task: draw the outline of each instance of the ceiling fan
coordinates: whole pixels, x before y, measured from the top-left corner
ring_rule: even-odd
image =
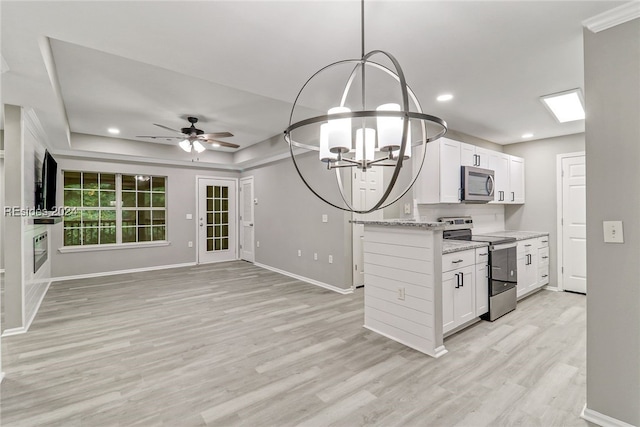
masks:
[[[135,136],[139,138],[164,139],[169,140],[180,140],[179,145],[184,151],[189,152],[194,150],[200,153],[204,151],[206,147],[201,143],[208,143],[215,147],[239,148],[239,145],[219,140],[215,138],[222,138],[233,137],[232,133],[228,132],[204,133],[204,131],[196,128],[195,125],[198,121],[198,117],[188,117],[187,120],[191,123],[191,127],[184,127],[179,131],[160,124],[153,123],[156,126],[181,134],[181,136]]]

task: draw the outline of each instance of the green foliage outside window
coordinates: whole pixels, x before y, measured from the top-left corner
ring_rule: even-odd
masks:
[[[64,216],[64,246],[94,245],[154,241],[166,240],[166,177],[70,171],[64,171],[63,190],[65,206],[77,208],[77,212]],[[122,207],[117,207],[120,199]]]

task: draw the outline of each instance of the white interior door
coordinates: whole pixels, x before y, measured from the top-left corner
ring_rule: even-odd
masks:
[[[253,263],[255,258],[254,249],[255,246],[254,241],[254,181],[253,177],[240,178],[240,258]]]
[[[586,293],[586,182],[585,155],[562,158],[562,260],[561,269],[563,290]]]
[[[234,260],[238,259],[237,252],[237,198],[236,179],[198,178],[198,263],[208,263]]]
[[[381,168],[372,168],[364,172],[356,168],[354,171],[352,190],[352,204],[355,209],[362,210],[376,202],[382,196],[383,186],[383,174]],[[352,224],[353,260],[353,287],[359,287],[364,285],[364,272],[363,268],[364,262],[363,244],[364,232],[364,225],[360,224]],[[382,211],[378,210],[368,214],[353,214],[353,220],[361,219],[374,220],[383,219]]]

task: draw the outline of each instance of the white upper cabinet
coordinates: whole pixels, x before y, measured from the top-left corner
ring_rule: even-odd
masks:
[[[525,201],[525,182],[524,159],[516,156],[510,156],[509,172],[510,178],[510,190],[508,202],[515,204],[523,204]]]
[[[491,152],[489,159],[488,169],[494,170],[495,174],[494,177],[495,181],[494,200],[495,203],[506,203],[510,195],[510,177],[509,173],[510,155],[498,152]]]
[[[416,184],[415,197],[419,203],[427,204],[444,203],[460,203],[460,142],[451,140],[446,138],[441,138],[436,141],[427,144],[427,151],[424,165]],[[414,156],[417,158],[421,156]]]
[[[461,177],[461,166],[470,166],[493,170],[495,183],[493,203],[506,204],[521,204],[525,202],[524,191],[524,159],[499,152],[444,138],[427,144],[427,152],[423,167],[415,187],[414,196],[419,204],[460,203]],[[413,161],[421,161],[422,157],[417,152]]]
[[[460,143],[460,154],[461,166],[470,166],[482,168],[487,169],[489,165],[489,158],[492,151],[490,150],[465,143]]]

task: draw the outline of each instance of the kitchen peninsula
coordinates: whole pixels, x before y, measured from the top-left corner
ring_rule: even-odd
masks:
[[[364,240],[365,315],[364,327],[403,344],[434,357],[439,357],[447,352],[443,344],[442,311],[442,231],[445,223],[435,222],[407,221],[373,221],[359,220],[353,222],[365,225]]]
[[[484,241],[443,240],[442,232],[446,223],[408,220],[389,220],[375,221],[359,220],[353,222],[364,225],[364,286],[365,312],[364,327],[389,338],[436,358],[446,353],[443,340],[445,336],[453,334],[478,321],[481,316],[488,313],[489,288],[487,280],[489,276],[488,243]],[[540,232],[507,231],[495,233],[518,241],[518,271],[518,299],[540,289],[548,283],[548,233]],[[539,251],[541,263],[532,263]]]

